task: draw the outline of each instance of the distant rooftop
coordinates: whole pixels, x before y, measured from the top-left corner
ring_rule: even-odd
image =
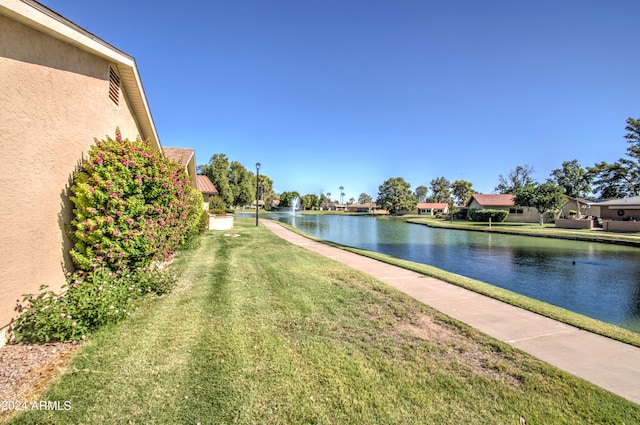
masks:
[[[418,203],[417,206],[418,209],[443,209],[448,206],[448,203]]]
[[[162,149],[166,157],[178,164],[186,167],[191,159],[195,154],[194,149],[188,148],[179,148],[163,147]]]
[[[473,194],[472,199],[475,199],[480,205],[487,206],[514,206],[514,194]]]
[[[206,175],[197,175],[197,189],[201,192],[205,194],[213,195],[218,194],[218,191],[210,180]]]

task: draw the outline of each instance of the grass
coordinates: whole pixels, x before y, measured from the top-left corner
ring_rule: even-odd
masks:
[[[263,227],[253,227],[253,219],[236,219],[235,238],[211,232],[199,239],[199,245],[180,253],[173,266],[180,279],[175,292],[150,301],[127,321],[99,330],[69,364],[68,369],[39,399],[71,401],[70,411],[28,411],[16,417],[14,423],[249,424],[340,424],[344,423],[427,424],[516,424],[521,415],[530,423],[574,424],[579,423],[639,423],[640,407],[548,365],[437,312],[369,276],[279,239]]]

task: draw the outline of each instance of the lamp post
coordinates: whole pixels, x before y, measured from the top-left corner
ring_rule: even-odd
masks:
[[[256,164],[256,216],[256,226],[258,226],[259,222],[258,223],[259,217],[258,219],[259,213],[259,209],[258,211],[259,205],[259,170],[261,165],[258,161]]]

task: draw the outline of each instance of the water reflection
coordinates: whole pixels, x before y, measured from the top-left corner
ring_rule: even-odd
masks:
[[[380,252],[408,260],[432,265],[439,268],[476,279],[607,322],[640,332],[640,248],[575,241],[430,228],[422,225],[408,224],[399,219],[370,217],[301,215],[295,217],[274,213],[273,218],[287,222],[312,235],[327,240],[359,248]]]

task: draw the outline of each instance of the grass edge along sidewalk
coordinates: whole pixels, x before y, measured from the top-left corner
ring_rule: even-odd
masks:
[[[174,264],[179,283],[175,291],[152,301],[128,320],[98,331],[73,359],[65,372],[39,399],[70,401],[70,411],[28,411],[15,417],[15,423],[163,423],[258,423],[271,424],[324,423],[518,424],[521,416],[530,424],[633,423],[640,421],[640,407],[549,365],[446,316],[379,281],[335,261],[283,241],[263,226],[253,227],[251,220],[239,219],[229,235],[210,233],[199,239],[200,247],[180,252]]]
[[[515,306],[581,329],[619,341],[640,348],[640,334],[628,330],[609,323],[604,322],[531,298],[516,293],[481,281],[453,273],[425,264],[417,263],[380,253],[364,250],[317,238],[302,231],[286,223],[277,222],[282,226],[306,238],[374,259],[444,281]]]

